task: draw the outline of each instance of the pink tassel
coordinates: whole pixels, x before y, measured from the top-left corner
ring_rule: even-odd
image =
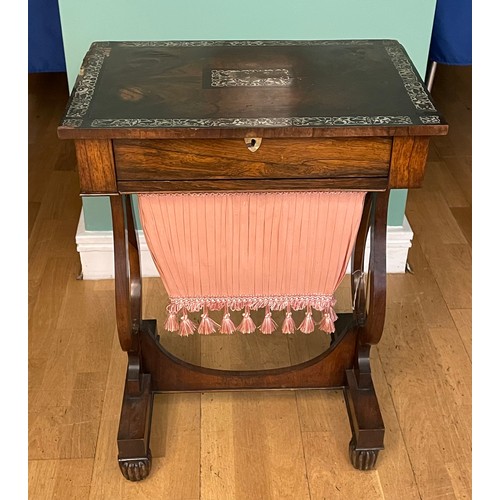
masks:
[[[236,328],[232,320],[231,320],[227,305],[225,307],[225,311],[221,325],[220,329],[220,333],[225,334],[233,334],[236,329]]]
[[[296,327],[294,320],[292,316],[292,313],[290,309],[290,305],[288,305],[287,308],[286,316],[283,322],[282,327],[282,333],[287,334],[291,334],[295,333]]]
[[[335,327],[334,322],[336,318],[336,314],[334,313],[332,308],[329,308],[323,312],[323,316],[319,324],[319,329],[325,332],[326,333],[331,333],[335,332]]]
[[[333,308],[330,307],[330,314],[332,318],[332,321],[335,322],[338,318],[338,317]]]
[[[305,334],[308,334],[313,332],[315,328],[314,321],[312,317],[312,313],[310,304],[307,307],[307,311],[304,319],[300,325],[299,328],[300,331]]]
[[[252,333],[256,330],[256,326],[252,319],[250,315],[250,311],[249,306],[245,306],[245,311],[243,314],[243,318],[240,324],[237,328],[241,333],[246,334]]]
[[[173,332],[175,332],[179,330],[179,324],[177,316],[177,314],[170,312],[164,326],[166,331]]]
[[[182,313],[179,329],[179,335],[182,336],[188,336],[193,334],[196,330],[196,326],[194,322],[190,319],[186,310],[187,309],[183,309],[183,315]]]
[[[273,320],[271,311],[269,306],[266,306],[266,310],[265,317],[262,323],[259,328],[262,333],[265,334],[271,334],[275,331],[277,327],[277,323]]]
[[[198,328],[198,333],[205,335],[211,334],[217,331],[217,328],[221,327],[213,319],[209,317],[207,308],[205,305],[203,308],[202,318]]]

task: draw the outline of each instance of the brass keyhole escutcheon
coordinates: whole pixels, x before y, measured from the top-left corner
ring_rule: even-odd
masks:
[[[262,140],[262,138],[256,138],[250,137],[244,139],[246,145],[248,149],[252,152],[254,152],[258,150],[261,144]]]

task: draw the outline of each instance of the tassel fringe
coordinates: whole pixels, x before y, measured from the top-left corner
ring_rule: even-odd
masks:
[[[282,333],[287,334],[294,334],[296,329],[296,327],[292,314],[290,306],[288,304],[286,315],[282,325]]]
[[[183,310],[183,315],[182,313],[179,329],[179,335],[182,336],[188,336],[193,334],[196,330],[196,324],[190,319],[186,310]]]
[[[256,309],[250,304],[245,304],[242,320],[237,327],[231,318],[231,310],[235,310],[227,302],[224,306],[220,301],[215,304],[203,304],[200,322],[198,326],[188,315],[196,311],[184,306],[178,314],[179,309],[171,306],[167,307],[168,315],[164,325],[166,332],[178,332],[180,336],[189,336],[197,332],[202,335],[207,335],[217,332],[227,335],[231,335],[236,331],[246,334],[254,333],[257,328],[252,318],[251,311]],[[331,298],[330,304],[320,309],[308,304],[304,307],[298,307],[292,302],[286,304],[285,317],[281,325],[282,334],[294,334],[297,329],[304,334],[309,334],[314,332],[316,324],[313,318],[313,308],[322,312],[322,318],[317,324],[319,330],[329,334],[335,332],[335,322],[338,318],[333,308],[336,299]],[[258,328],[262,334],[272,334],[278,329],[278,325],[272,316],[272,311],[285,309],[283,307],[275,308],[268,303],[265,307],[265,315],[262,323]],[[291,310],[300,310],[305,308],[305,317],[297,328]],[[209,310],[224,310],[224,314],[220,325],[209,316]]]
[[[243,314],[243,318],[240,324],[237,328],[237,330],[244,334],[254,333],[256,326],[252,319],[250,314],[250,310],[249,306],[245,306],[245,311]]]
[[[335,327],[334,322],[337,318],[335,313],[334,313],[332,308],[329,308],[329,310],[323,312],[323,316],[319,324],[319,329],[325,332],[326,333],[331,333],[335,332]]]
[[[220,326],[213,319],[209,317],[207,307],[206,309],[206,305],[203,310],[202,318],[198,328],[198,333],[203,335],[207,335],[213,333],[215,333]]]
[[[165,330],[169,332],[175,332],[180,329],[179,328],[179,322],[176,314],[172,312],[170,312],[167,319],[165,323]]]
[[[314,319],[313,321],[312,315],[312,311],[310,306],[307,306],[307,311],[304,319],[300,325],[299,328],[300,331],[305,334],[309,334],[313,332],[315,328]]]
[[[277,328],[277,324],[272,318],[272,314],[270,310],[269,306],[267,306],[266,309],[265,317],[260,327],[259,326],[260,331],[264,334],[272,334]]]
[[[227,306],[226,306],[223,318],[220,329],[220,333],[225,334],[233,334],[235,330],[236,332],[236,327],[230,317],[230,314],[228,310]]]

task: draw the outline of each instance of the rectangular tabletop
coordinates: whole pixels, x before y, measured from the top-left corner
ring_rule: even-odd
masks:
[[[211,138],[235,138],[249,136],[269,137],[404,136],[425,136],[446,134],[447,124],[437,111],[430,95],[403,47],[396,40],[338,40],[334,41],[206,41],[94,42],[86,55],[58,132],[60,138],[86,139]]]

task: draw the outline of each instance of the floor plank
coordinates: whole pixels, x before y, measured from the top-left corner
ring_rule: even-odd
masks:
[[[90,488],[90,480],[94,462],[92,457],[87,459],[51,460],[30,460],[28,470],[29,497],[38,500],[84,500],[89,498]]]

